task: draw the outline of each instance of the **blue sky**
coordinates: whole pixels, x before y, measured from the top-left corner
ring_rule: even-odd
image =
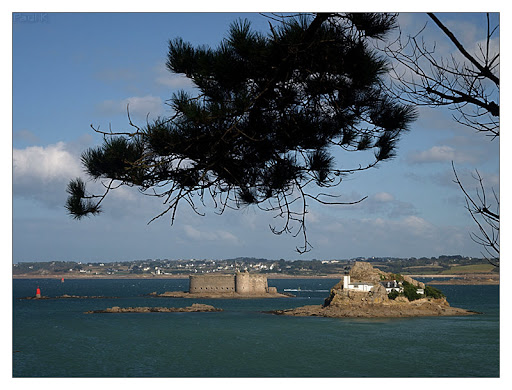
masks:
[[[227,258],[241,256],[293,259],[332,259],[362,256],[430,257],[447,253],[481,257],[481,248],[472,241],[468,233],[476,229],[464,208],[463,197],[452,179],[451,160],[471,189],[475,184],[469,175],[476,167],[489,185],[499,192],[499,139],[493,142],[454,122],[448,110],[421,108],[419,118],[400,142],[397,157],[375,169],[352,176],[338,188],[346,201],[368,196],[367,200],[355,206],[311,205],[308,226],[308,238],[314,249],[301,257],[293,250],[302,244],[299,237],[273,235],[268,227],[273,217],[251,208],[218,216],[211,210],[202,218],[181,207],[173,227],[165,217],[148,225],[148,221],[163,209],[159,202],[126,189],[119,190],[104,202],[104,214],[77,222],[68,216],[64,207],[67,181],[77,176],[83,176],[79,162],[81,151],[102,141],[90,126],[121,131],[127,129],[126,104],[130,103],[132,121],[144,125],[147,112],[150,117],[170,114],[165,102],[173,92],[191,86],[183,76],[170,74],[164,67],[168,40],[178,36],[196,45],[205,44],[215,47],[225,36],[229,24],[239,18],[248,18],[256,30],[268,31],[268,19],[256,13],[134,13],[21,13],[13,14],[12,33],[12,120],[13,174],[12,197],[12,256],[14,262],[63,260],[84,261],[111,261],[153,258]],[[486,20],[483,14],[454,13],[437,15],[469,46],[485,37],[478,32]],[[404,33],[416,33],[428,19],[424,13],[400,14],[400,24]],[[450,53],[453,48],[430,21],[423,33],[427,38],[437,40],[440,52]]]

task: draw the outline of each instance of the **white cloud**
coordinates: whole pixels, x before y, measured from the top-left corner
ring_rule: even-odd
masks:
[[[230,244],[231,245],[239,243],[239,239],[236,236],[229,232],[224,230],[220,230],[210,231],[200,230],[188,224],[183,226],[183,229],[187,237],[194,240],[205,241],[218,241]]]
[[[13,178],[15,183],[26,180],[37,182],[46,183],[52,181],[59,181],[66,180],[80,174],[80,170],[79,160],[68,151],[64,142],[58,142],[57,144],[46,146],[48,147],[34,146],[28,147],[24,149],[13,149]]]
[[[225,231],[221,231],[217,232],[218,235],[222,241],[226,241],[234,243],[236,243],[238,242],[238,238],[236,236],[229,232]]]
[[[439,146],[435,146],[425,151],[417,151],[409,154],[408,158],[408,162],[417,164],[426,163],[448,162],[453,161],[459,163],[464,163],[469,162],[474,163],[478,161],[477,155],[473,154],[465,153],[458,151],[451,147],[444,145]]]
[[[394,200],[394,196],[386,192],[379,192],[381,193],[376,193],[373,197],[374,200],[380,202],[390,202]]]
[[[185,225],[183,229],[187,237],[194,239],[199,239],[204,238],[204,233],[203,235],[200,231],[193,227],[189,225]]]
[[[59,208],[63,209],[67,195],[66,188],[70,180],[79,177],[86,179],[80,161],[79,155],[85,146],[79,149],[76,145],[59,142],[55,144],[46,146],[33,146],[22,149],[13,148],[13,195],[22,198],[36,200],[51,208]],[[154,202],[147,202],[149,206],[144,206],[143,197],[138,194],[136,188],[120,187],[111,191],[104,203],[106,204],[105,210],[117,217],[121,215],[147,212],[148,214],[154,212]],[[106,190],[101,181],[93,182],[87,182],[88,193],[101,194]]]
[[[127,112],[127,106],[129,106],[130,115],[144,118],[148,115],[153,118],[163,114],[163,103],[161,98],[156,96],[146,95],[148,96],[140,97],[135,96],[120,100],[106,100],[98,104],[97,107],[101,114],[106,115],[113,115],[122,114]]]
[[[498,174],[489,173],[485,172],[479,172],[483,180],[485,186],[494,187],[499,187],[500,183],[500,178]]]
[[[484,30],[480,29],[473,21],[461,20],[453,20],[455,19],[447,20],[438,14],[438,16],[445,25],[457,38],[467,49],[474,45],[475,42],[479,37]],[[452,50],[457,50],[454,46]]]
[[[398,219],[390,219],[383,217],[361,219],[357,218],[330,218],[326,216],[323,223],[308,231],[308,239],[315,248],[325,253],[338,253],[336,258],[348,258],[358,256],[394,256],[398,257],[419,256],[436,256],[446,253],[466,253],[473,251],[478,254],[479,247],[470,239],[469,232],[475,228],[471,225],[462,226],[437,225],[426,219],[416,216],[408,216]],[[314,250],[311,255],[318,257]]]
[[[402,235],[406,234],[410,236],[417,236],[426,237],[434,234],[435,230],[434,226],[421,217],[413,216],[408,216],[398,220],[390,220],[381,218],[361,220],[361,222],[366,225],[371,229],[371,227],[378,230],[382,235],[389,235],[398,234]]]
[[[31,144],[35,144],[39,142],[40,141],[39,137],[32,132],[28,130],[24,129],[16,131],[13,132],[13,139],[17,141],[23,142]]]
[[[380,192],[367,196],[369,197],[360,202],[343,208],[343,213],[363,213],[363,215],[384,215],[390,218],[400,218],[405,216],[416,215],[417,213],[416,207],[411,203],[397,199],[394,195],[388,192]],[[350,198],[355,199],[361,199],[363,196],[353,191]],[[319,217],[314,221],[319,223]]]
[[[170,72],[167,68],[164,63],[160,63],[154,67],[154,71],[156,75],[155,80],[157,84],[174,89],[190,89],[195,87],[192,81],[183,74],[177,74]]]
[[[13,149],[13,194],[21,197],[39,200],[48,205],[53,207],[58,206],[62,207],[66,195],[65,190],[68,181],[81,174],[80,159],[68,150],[66,143],[60,142],[53,145],[49,145],[45,147],[37,146],[33,146],[22,149]]]
[[[200,230],[190,225],[184,225],[183,230],[186,236],[192,240],[205,241],[218,241],[223,242],[230,245],[239,244],[239,240],[236,236],[229,232],[224,230],[216,230],[212,231]]]
[[[410,232],[416,235],[422,236],[428,233],[434,233],[434,226],[421,217],[415,216],[406,216],[403,220],[399,221],[398,228],[406,229]]]

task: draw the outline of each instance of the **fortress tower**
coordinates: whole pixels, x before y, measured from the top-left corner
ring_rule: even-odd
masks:
[[[266,276],[260,275],[252,275],[247,272],[238,272],[235,276],[235,289],[237,293],[244,294],[248,294],[255,293],[260,294],[268,292],[268,285]]]

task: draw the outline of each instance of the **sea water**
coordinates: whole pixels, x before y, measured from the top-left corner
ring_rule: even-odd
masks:
[[[13,281],[13,377],[495,377],[499,376],[499,286],[437,286],[446,294],[450,305],[482,312],[473,316],[369,319],[276,316],[263,312],[322,303],[331,287],[339,281],[334,279],[301,279],[269,280],[269,285],[277,287],[278,291],[292,290],[296,297],[264,299],[206,299],[160,298],[147,296],[150,292],[181,291],[188,289],[188,280],[159,279],[75,280],[30,279]],[[201,313],[151,313],[87,314],[83,312],[115,306],[125,307],[148,306],[186,307],[193,303],[205,303],[221,308],[223,312]],[[75,295],[112,297],[101,299],[70,299],[24,300],[18,298],[33,296],[38,285],[44,296]]]

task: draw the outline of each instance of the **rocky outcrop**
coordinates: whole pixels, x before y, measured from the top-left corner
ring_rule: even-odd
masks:
[[[445,298],[440,299],[426,298],[410,301],[404,296],[399,296],[394,300],[389,299],[385,288],[380,282],[384,280],[391,280],[397,276],[372,267],[371,263],[356,262],[350,270],[351,281],[364,282],[374,285],[370,293],[356,290],[343,289],[343,281],[338,282],[331,290],[323,305],[307,306],[286,310],[277,310],[269,313],[281,315],[303,316],[344,317],[404,317],[427,316],[450,316],[476,314],[468,310],[451,307]],[[424,284],[405,275],[404,280],[420,288],[425,288]]]
[[[223,311],[222,309],[216,308],[210,305],[196,303],[188,307],[181,308],[167,307],[131,307],[123,308],[116,306],[102,310],[87,311],[85,314],[103,313],[152,313],[159,312],[157,313],[182,312],[214,312]]]
[[[324,302],[324,307],[331,306],[343,306],[350,305],[354,303],[365,302],[367,303],[378,304],[389,301],[388,295],[384,286],[377,282],[371,292],[365,292],[353,290],[343,290],[341,285],[339,283],[331,289],[329,297]]]
[[[403,280],[417,287],[418,288],[424,289],[425,288],[425,284],[421,282],[417,281],[414,279],[406,275],[403,275]]]
[[[19,298],[17,299],[30,300],[36,300],[57,299],[114,299],[119,297],[98,296],[82,296],[63,294],[64,295],[54,297],[40,296],[42,297],[32,296]]]
[[[455,316],[479,314],[473,311],[451,307],[445,299],[431,299],[425,298],[410,302],[405,297],[405,301],[397,299],[398,300],[389,300],[383,303],[374,303],[364,300],[359,302],[355,301],[339,305],[333,305],[325,306],[315,305],[305,306],[293,309],[271,311],[267,313],[279,315],[300,316],[316,316],[337,318],[348,317],[373,318],[398,317],[440,316]]]
[[[395,276],[393,273],[384,272],[377,268],[373,267],[370,263],[364,262],[355,262],[351,268],[349,273],[352,281],[364,282],[368,282],[376,284],[383,280],[393,280]],[[419,288],[425,288],[425,284],[414,279],[406,275],[402,275],[403,280]]]
[[[364,262],[355,262],[351,268],[349,273],[351,278],[351,280],[361,282],[368,282],[376,284],[387,277],[380,277],[387,274],[378,269],[373,267],[370,263]]]

